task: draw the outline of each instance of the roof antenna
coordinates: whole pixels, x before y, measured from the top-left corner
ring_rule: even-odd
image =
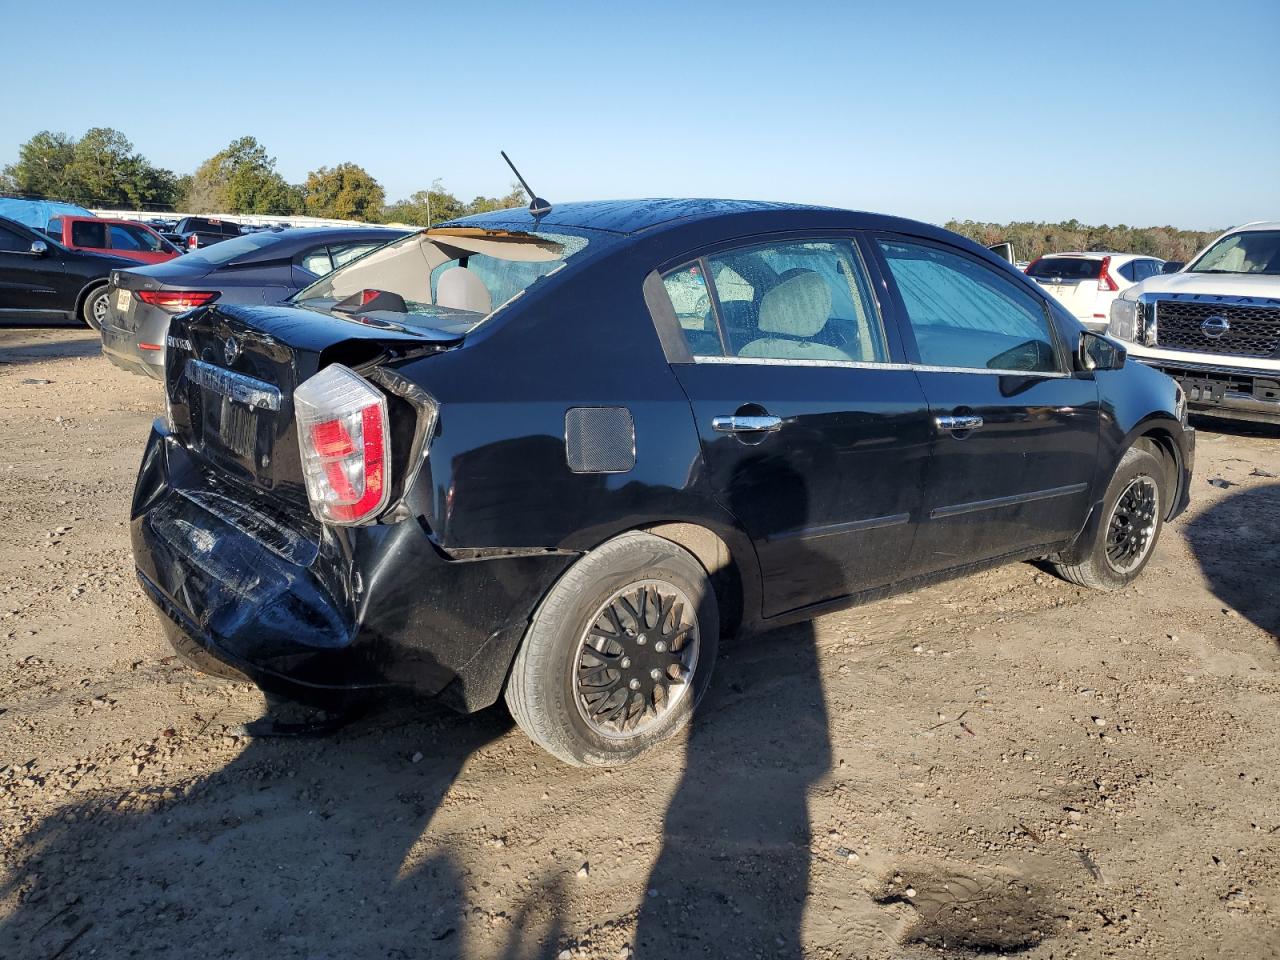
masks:
[[[531,199],[529,205],[529,211],[536,219],[550,212],[552,208],[549,202],[537,196],[504,151],[500,151],[502,157],[516,176],[526,193]]]

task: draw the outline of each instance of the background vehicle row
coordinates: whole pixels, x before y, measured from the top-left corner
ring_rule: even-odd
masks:
[[[257,232],[240,236],[188,254],[170,262],[143,268],[111,271],[102,328],[104,354],[119,367],[158,378],[162,377],[167,328],[173,315],[187,309],[212,303],[277,304],[336,268],[389,241],[404,236],[405,231],[385,228],[311,228]]]

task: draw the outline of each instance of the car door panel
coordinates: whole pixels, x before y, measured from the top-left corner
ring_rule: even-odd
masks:
[[[892,282],[890,298],[931,413],[933,433],[926,484],[925,517],[914,543],[912,567],[925,575],[1064,541],[1079,531],[1087,516],[1096,460],[1100,419],[1097,386],[1091,375],[1074,374],[1044,296],[1014,276],[962,250],[913,238],[888,235],[877,238],[877,265]]]
[[[914,375],[905,368],[884,368],[703,362],[672,366],[691,403],[703,446],[705,466],[722,505],[740,521],[755,545],[763,577],[764,617],[774,616],[790,610],[885,585],[908,575],[912,536],[923,491],[925,467],[931,441],[927,404]],[[779,417],[778,430],[754,436],[717,432],[714,421],[739,412]]]
[[[962,373],[919,369],[919,378],[933,416],[934,433],[927,482],[927,516],[916,542],[915,566],[924,574],[1068,539],[1081,528],[1087,513],[1098,442],[1097,390],[1093,381],[1074,378]],[[969,430],[948,428],[937,420],[948,417],[980,417],[981,425]]]
[[[0,310],[13,313],[56,316],[74,308],[74,291],[68,295],[68,287],[74,278],[68,278],[62,250],[39,235],[0,227]],[[47,251],[42,256],[30,253],[30,244],[38,240],[46,243]]]
[[[920,507],[931,436],[928,407],[914,372],[901,361],[896,332],[883,326],[860,252],[847,234],[836,238],[781,238],[753,245],[746,240],[666,271],[651,299],[669,311],[667,339],[687,348],[684,361],[671,364],[692,406],[703,450],[703,464],[718,499],[751,537],[762,572],[763,616],[768,617],[879,587],[908,576],[912,539]]]

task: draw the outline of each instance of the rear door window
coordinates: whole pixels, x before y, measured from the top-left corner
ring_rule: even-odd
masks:
[[[333,268],[330,257],[329,250],[325,245],[301,254],[299,262],[301,267],[319,278],[331,272]]]
[[[851,241],[807,241],[799,240],[740,248],[710,256],[668,272],[662,279],[690,351],[696,356],[722,355],[747,359],[829,362],[884,362],[889,358],[884,332],[857,249]]]
[[[141,228],[118,224],[110,226],[111,248],[144,252],[158,252],[162,249],[158,237]]]
[[[723,356],[721,338],[701,262],[684,265],[663,275],[662,280],[680,327],[691,353],[695,356]]]
[[[0,227],[0,252],[29,252],[32,241],[4,227]]]
[[[363,242],[340,245],[334,245],[329,248],[334,269],[345,265],[380,245],[380,242]]]
[[[107,225],[103,223],[96,223],[89,221],[74,221],[71,226],[71,240],[73,246],[98,249],[107,249]]]
[[[1044,303],[1014,282],[965,254],[938,246],[898,239],[878,241],[902,300],[922,364],[932,366],[1026,372],[1061,372]]]

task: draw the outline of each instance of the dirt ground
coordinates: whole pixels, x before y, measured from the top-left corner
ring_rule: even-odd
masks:
[[[1280,682],[1277,635],[1280,624],[1280,431],[1201,425],[1193,510],[1166,529],[1150,567],[1134,588],[1112,595],[1083,591],[1024,563],[728,645],[690,737],[623,770],[571,770],[536,750],[499,709],[461,718],[424,703],[395,703],[324,739],[250,739],[238,726],[263,713],[256,690],[204,677],[176,662],[134,580],[127,535],[130,493],[145,434],[163,405],[158,386],[110,367],[87,331],[0,330],[0,956],[7,958],[141,957],[424,958],[908,958],[1020,952],[1028,958],[1244,958],[1280,956]]]

